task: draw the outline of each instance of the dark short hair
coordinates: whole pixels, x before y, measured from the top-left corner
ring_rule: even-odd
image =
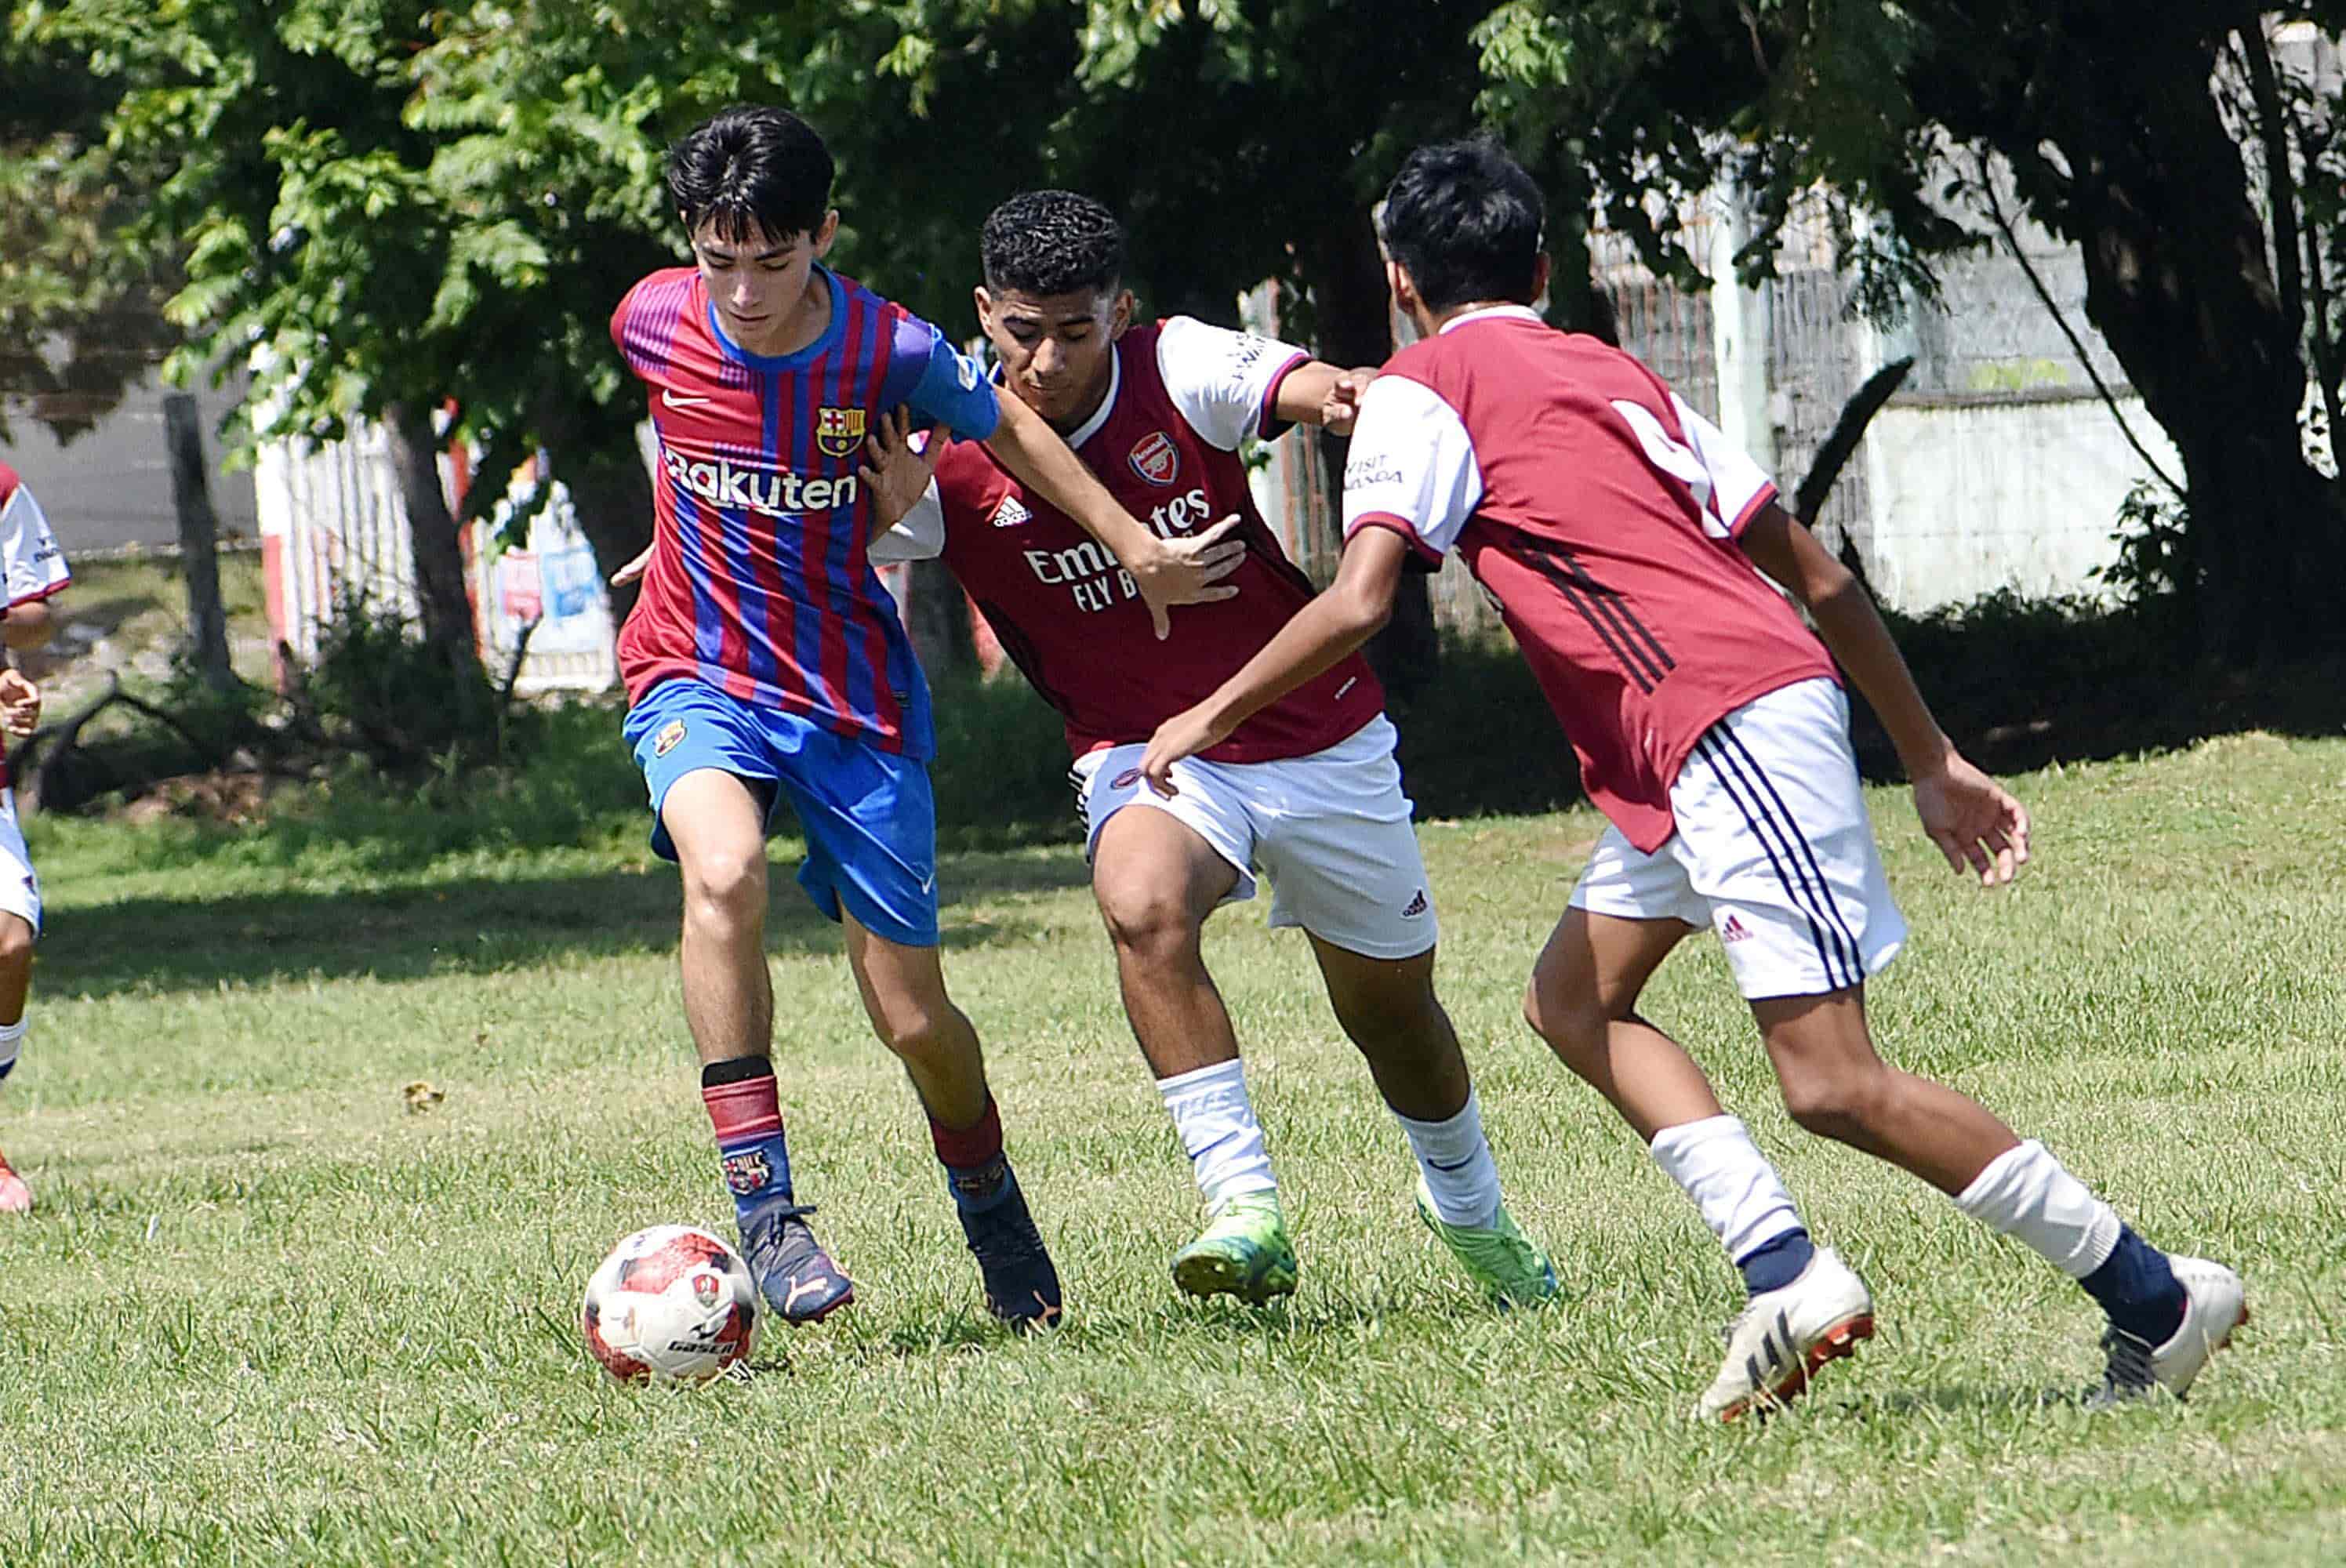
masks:
[[[667,189],[688,235],[713,220],[717,234],[729,243],[741,243],[753,227],[777,240],[815,231],[829,208],[835,165],[821,136],[797,116],[779,107],[745,106],[727,108],[694,128],[669,149],[666,165]]]
[[[1420,148],[1408,156],[1388,189],[1378,227],[1388,255],[1407,269],[1426,307],[1437,312],[1466,301],[1502,299],[1529,304],[1535,296],[1544,219],[1544,199],[1532,178],[1494,142],[1479,137]]]
[[[1020,193],[1001,204],[985,219],[981,236],[982,266],[987,287],[993,290],[1015,290],[1037,296],[1053,296],[1081,290],[1096,293],[1110,291],[1121,281],[1126,254],[1126,232],[1110,209],[1096,199],[1062,189]]]

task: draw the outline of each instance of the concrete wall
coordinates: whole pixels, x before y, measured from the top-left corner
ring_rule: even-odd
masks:
[[[2008,587],[2029,596],[2099,593],[2091,573],[2114,560],[2117,506],[2148,471],[2098,397],[2062,390],[2039,392],[1899,398],[1877,413],[1863,443],[1872,520],[1863,555],[1875,589],[1885,604],[1915,614]],[[2164,433],[2131,392],[2120,392],[2116,403],[2136,435],[2170,474],[2181,475],[2181,463]]]
[[[9,398],[7,439],[0,443],[0,457],[19,472],[40,501],[69,561],[77,550],[177,544],[161,400],[170,388],[151,378],[128,391],[117,408],[99,419],[96,428],[63,445],[33,414],[33,399]],[[236,389],[198,391],[212,504],[224,536],[254,538],[258,531],[253,476],[249,470],[224,473],[217,423],[236,402]]]

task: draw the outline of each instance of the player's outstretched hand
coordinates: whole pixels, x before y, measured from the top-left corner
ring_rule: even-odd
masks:
[[[1139,564],[1127,564],[1148,608],[1157,638],[1162,641],[1170,635],[1169,611],[1173,606],[1217,602],[1237,596],[1237,586],[1219,584],[1219,580],[1237,569],[1247,555],[1244,541],[1230,536],[1240,522],[1234,513],[1208,529],[1189,537],[1166,540],[1153,557]]]
[[[616,570],[610,577],[609,585],[613,587],[622,586],[641,577],[647,568],[653,553],[653,546],[648,545],[638,555]]]
[[[42,709],[42,696],[38,687],[19,670],[8,668],[0,671],[0,728],[14,735],[29,735],[37,728]]]
[[[2029,818],[2025,809],[2014,796],[1958,754],[1951,751],[1944,765],[1935,772],[1916,779],[1912,786],[1916,809],[1929,837],[1941,850],[1952,868],[1961,873],[1968,866],[1988,888],[2009,882],[2028,859]]]
[[[1321,402],[1320,423],[1329,433],[1341,436],[1350,436],[1359,411],[1361,399],[1367,387],[1381,373],[1376,368],[1356,368],[1339,372]]]
[[[1198,705],[1173,716],[1157,728],[1145,750],[1139,769],[1148,787],[1159,796],[1169,799],[1178,793],[1170,771],[1177,762],[1215,746],[1227,738],[1236,726],[1217,723],[1209,717],[1205,705]]]
[[[903,405],[882,416],[864,443],[865,461],[858,464],[858,473],[874,499],[874,535],[896,525],[917,504],[933,478],[936,462],[951,443],[951,434],[941,427],[926,433],[923,445],[914,445],[911,409]]]

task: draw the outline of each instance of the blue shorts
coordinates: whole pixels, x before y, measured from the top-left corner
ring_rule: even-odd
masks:
[[[769,832],[776,808],[786,795],[800,821],[808,849],[797,878],[812,902],[831,920],[840,920],[842,903],[868,931],[902,946],[933,947],[939,942],[933,799],[925,762],[878,749],[863,738],[840,735],[798,715],[744,702],[697,679],[673,678],[658,685],[627,713],[623,732],[646,779],[655,819],[650,847],[664,860],[678,859],[660,811],[668,791],[686,774],[710,768],[744,779],[766,801]]]

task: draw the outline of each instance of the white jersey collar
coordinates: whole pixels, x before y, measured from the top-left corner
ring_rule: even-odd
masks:
[[[1538,312],[1526,306],[1512,304],[1487,307],[1464,313],[1443,323],[1438,331],[1443,334],[1469,322],[1493,319],[1511,318],[1542,321]]]
[[[1113,412],[1120,392],[1122,340],[1118,339],[1111,347],[1111,378],[1109,386],[1098,408],[1082,425],[1066,437],[1066,443],[1070,449],[1078,448],[1103,427]]]

